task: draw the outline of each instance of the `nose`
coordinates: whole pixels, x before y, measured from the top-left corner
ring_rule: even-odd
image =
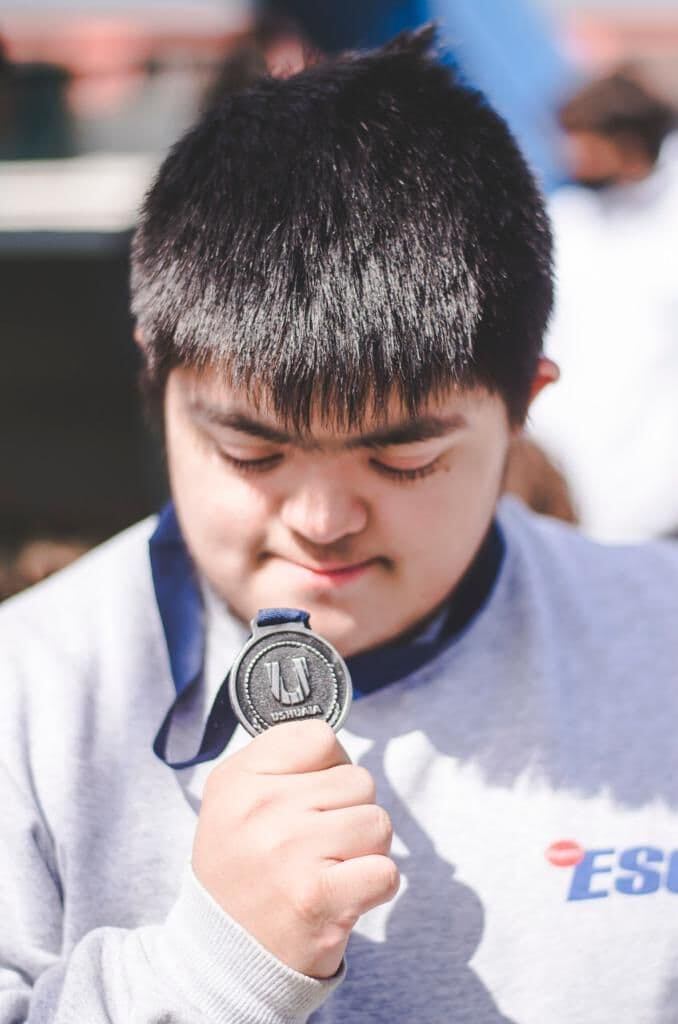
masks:
[[[357,496],[342,475],[333,474],[331,470],[320,473],[306,474],[295,489],[284,500],[281,510],[281,519],[286,527],[306,540],[316,544],[328,545],[361,532],[367,524],[368,512],[366,503]]]

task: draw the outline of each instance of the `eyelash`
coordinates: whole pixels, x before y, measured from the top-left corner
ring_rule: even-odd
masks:
[[[416,468],[410,469],[399,469],[387,466],[375,460],[370,460],[370,464],[380,473],[397,482],[410,482],[424,478],[435,472],[438,466],[439,459],[435,458],[432,462]]]
[[[411,469],[399,469],[385,465],[374,459],[370,459],[370,465],[381,474],[398,483],[412,482],[426,477],[435,472],[438,466],[439,457],[431,462],[422,466]],[[260,459],[246,460],[238,459],[221,451],[221,457],[227,461],[234,468],[243,473],[262,473],[274,468],[283,457],[279,454],[271,455]]]
[[[251,473],[264,472],[278,464],[282,457],[278,454],[271,455],[260,459],[246,460],[241,460],[220,451],[220,454],[223,459],[239,471],[245,473]]]

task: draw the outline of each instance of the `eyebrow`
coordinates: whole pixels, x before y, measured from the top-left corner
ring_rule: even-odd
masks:
[[[371,431],[346,441],[342,446],[347,449],[364,448],[380,448],[407,444],[441,437],[467,426],[467,419],[458,412],[447,416],[422,416]],[[286,432],[265,422],[237,411],[229,411],[194,398],[189,404],[191,412],[194,416],[211,424],[233,430],[277,444],[291,444],[304,448],[314,449],[323,448],[321,444]]]

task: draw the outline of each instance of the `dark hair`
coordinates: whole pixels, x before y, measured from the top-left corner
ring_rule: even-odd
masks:
[[[619,71],[588,84],[573,96],[564,104],[559,113],[560,123],[567,132],[589,132],[599,134],[616,141],[620,144],[641,149],[653,164],[656,160],[663,140],[676,124],[676,112],[670,105],[655,95],[630,73],[625,71]]]
[[[394,393],[413,414],[428,396],[455,383],[463,387],[482,385],[502,395],[514,422],[523,418],[552,300],[550,232],[539,191],[505,123],[476,92],[458,83],[450,70],[429,56],[432,31],[401,35],[385,48],[321,63],[285,80],[266,79],[244,92],[222,98],[171,151],[147,197],[133,245],[132,304],[147,354],[146,381],[152,395],[161,396],[168,371],[175,365],[220,367],[234,386],[265,393],[278,415],[302,429],[318,409],[327,421],[356,426],[368,407],[379,412]]]

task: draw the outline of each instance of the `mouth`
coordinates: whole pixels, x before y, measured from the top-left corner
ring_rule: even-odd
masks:
[[[313,587],[320,586],[326,588],[338,587],[356,581],[364,576],[380,562],[379,558],[372,558],[360,562],[350,563],[329,563],[322,565],[302,563],[291,559],[282,559],[295,575],[299,575],[304,583]]]

